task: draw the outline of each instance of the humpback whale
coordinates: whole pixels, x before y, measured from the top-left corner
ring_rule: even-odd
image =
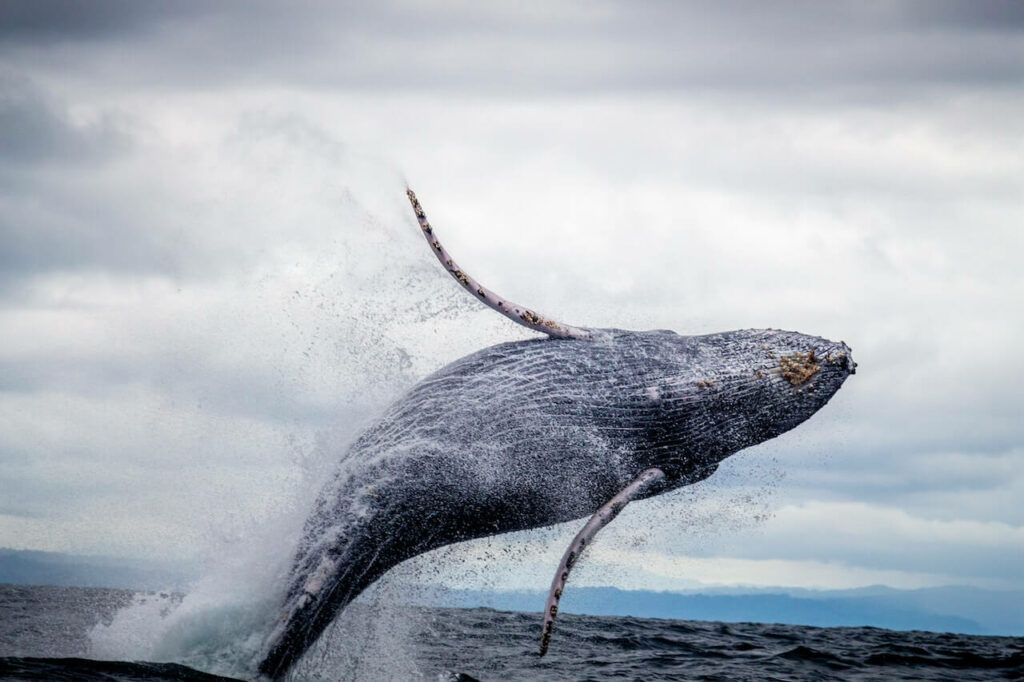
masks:
[[[445,269],[479,301],[546,337],[495,345],[461,358],[422,380],[391,406],[341,456],[336,473],[320,493],[305,526],[288,581],[279,618],[266,639],[257,671],[268,680],[282,677],[344,607],[391,568],[410,557],[459,541],[591,517],[566,551],[555,573],[542,622],[540,655],[548,649],[558,602],[572,566],[600,529],[629,502],[704,480],[729,455],[795,428],[826,404],[856,367],[847,344],[789,331],[750,329],[690,337],[663,330],[637,331],[578,327],[560,323],[493,293],[460,268],[441,244],[413,191],[406,191],[424,237]]]

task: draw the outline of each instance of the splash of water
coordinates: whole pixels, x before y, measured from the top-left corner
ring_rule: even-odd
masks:
[[[227,494],[219,506],[204,507],[210,528],[197,534],[210,546],[198,549],[205,569],[185,593],[139,594],[107,624],[95,625],[90,635],[93,658],[179,662],[204,671],[231,676],[250,676],[268,631],[276,621],[281,594],[311,502],[366,419],[421,376],[453,359],[467,345],[485,345],[494,325],[485,325],[453,342],[454,331],[445,332],[445,324],[473,329],[464,319],[474,306],[436,271],[436,265],[423,258],[421,238],[407,213],[403,183],[398,175],[363,159],[358,167],[337,170],[352,181],[325,194],[320,211],[334,223],[306,229],[299,239],[272,255],[248,279],[251,288],[242,295],[216,296],[218,309],[206,313],[228,321],[194,342],[246,348],[265,362],[266,393],[306,395],[305,412],[290,419],[269,419],[283,444],[277,468],[286,470],[286,490],[276,489],[274,507],[262,518],[239,518]],[[409,626],[390,605],[393,592],[384,584],[372,603],[365,600],[352,615],[341,619],[316,655],[309,656],[334,679],[372,679],[378,672],[372,653],[404,636]],[[414,665],[399,665],[393,655],[376,657],[401,667],[399,677],[410,678]],[[311,662],[302,676],[318,680],[317,665]],[[375,615],[360,620],[355,613],[369,608]],[[208,338],[210,334],[236,336],[236,340]],[[191,492],[186,485],[177,493],[187,499]],[[223,432],[242,437],[224,422]],[[333,652],[372,652],[367,656]],[[258,495],[259,483],[250,487]]]

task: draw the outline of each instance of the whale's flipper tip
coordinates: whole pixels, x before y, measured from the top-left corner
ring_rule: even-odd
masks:
[[[558,606],[571,570],[586,547],[590,545],[597,533],[614,519],[628,503],[664,482],[667,476],[660,468],[651,468],[642,473],[596,512],[573,539],[562,558],[551,585],[545,608],[539,652],[539,657],[544,657],[548,650],[553,630],[553,624],[558,612]]]

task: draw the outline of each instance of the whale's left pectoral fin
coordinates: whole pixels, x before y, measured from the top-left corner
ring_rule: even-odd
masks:
[[[661,469],[652,468],[645,471],[596,512],[573,539],[561,560],[551,585],[545,608],[539,656],[543,657],[548,649],[552,633],[554,620],[558,610],[558,605],[570,572],[585,548],[590,545],[597,533],[614,519],[628,503],[653,488],[662,484],[665,479],[665,474]]]

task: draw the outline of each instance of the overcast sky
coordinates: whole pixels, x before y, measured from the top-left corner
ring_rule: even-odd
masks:
[[[459,262],[492,289],[568,323],[698,333],[750,327],[786,328],[848,342],[860,367],[827,408],[790,434],[733,457],[706,483],[631,507],[604,535],[573,581],[664,589],[701,583],[841,587],[881,583],[901,587],[947,584],[1024,588],[1024,317],[1024,4],[1017,2],[593,2],[157,3],[6,0],[0,9],[0,546],[166,559],[205,558],[277,527],[295,529],[321,477],[365,421],[425,374],[484,345],[531,335],[471,301],[442,271],[422,242],[403,194],[408,181]],[[448,550],[418,560],[455,566],[441,579],[468,585],[544,588],[576,524]]]

